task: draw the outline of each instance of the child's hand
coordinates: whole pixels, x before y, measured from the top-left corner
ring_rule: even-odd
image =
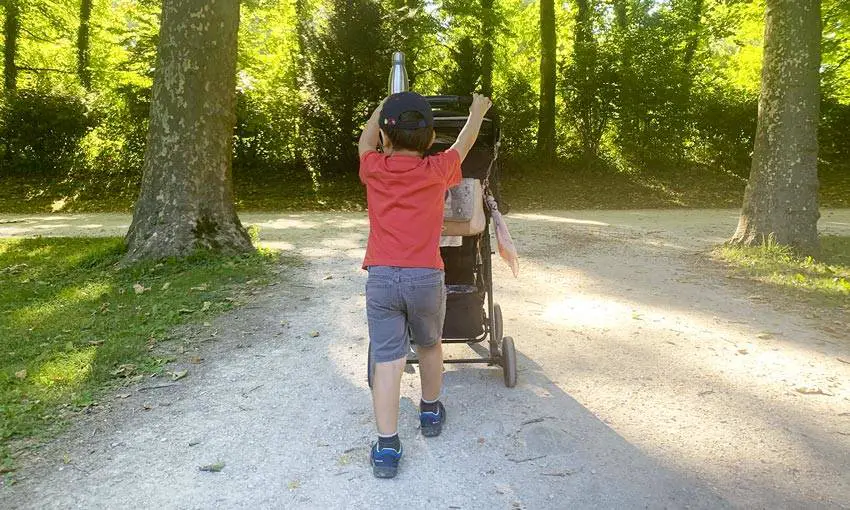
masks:
[[[472,103],[470,107],[470,115],[479,115],[482,117],[485,115],[492,105],[491,100],[487,97],[483,95],[472,93]]]

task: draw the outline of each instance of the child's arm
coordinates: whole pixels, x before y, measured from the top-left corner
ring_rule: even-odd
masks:
[[[375,151],[380,141],[379,138],[379,119],[383,104],[383,100],[374,111],[363,130],[359,140],[359,156],[362,158],[368,151]]]
[[[489,98],[478,94],[473,94],[473,100],[470,109],[470,113],[466,123],[455,142],[451,147],[459,153],[461,162],[463,161],[477,139],[484,117],[492,104]]]

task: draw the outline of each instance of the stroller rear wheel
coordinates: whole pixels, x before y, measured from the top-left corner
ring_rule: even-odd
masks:
[[[493,304],[493,312],[490,323],[491,325],[491,342],[498,346],[502,342],[503,336],[503,321],[501,309],[499,304]]]
[[[513,337],[505,337],[502,342],[501,363],[503,370],[505,386],[511,388],[515,386],[517,382],[517,365],[516,352]]]

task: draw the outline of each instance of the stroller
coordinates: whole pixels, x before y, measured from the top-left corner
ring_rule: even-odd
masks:
[[[465,231],[466,225],[461,225],[460,235],[442,238],[448,242],[441,242],[441,253],[445,267],[445,280],[447,289],[446,314],[443,330],[443,343],[466,343],[481,353],[480,357],[443,359],[445,363],[485,363],[502,367],[506,387],[515,387],[517,380],[516,352],[512,336],[503,337],[503,324],[501,308],[493,299],[492,254],[490,228],[491,216],[489,208],[485,205],[483,193],[491,192],[500,205],[498,152],[501,135],[498,116],[491,110],[486,116],[476,141],[462,164],[463,183],[470,191],[463,204],[454,204],[459,201],[453,194],[450,198],[451,207],[447,205],[445,225],[449,225],[450,207],[459,211],[468,206],[471,215],[478,215],[477,226]],[[434,114],[435,142],[429,152],[434,153],[446,150],[453,144],[467,120],[471,98],[458,96],[426,96]],[[368,375],[368,383],[372,386],[373,365],[370,345]],[[411,351],[407,364],[417,364],[416,354]],[[486,339],[490,350],[474,348]]]

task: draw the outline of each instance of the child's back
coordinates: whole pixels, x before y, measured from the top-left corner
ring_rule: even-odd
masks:
[[[417,94],[405,92],[391,96],[374,112],[360,138],[360,178],[366,186],[370,231],[363,267],[369,271],[366,287],[366,303],[371,355],[370,368],[374,361],[373,402],[379,439],[371,448],[370,459],[375,477],[395,477],[402,452],[401,443],[397,432],[401,376],[411,342],[417,346],[422,392],[420,407],[420,432],[427,437],[439,436],[446,418],[446,411],[439,399],[442,387],[442,357],[441,342],[446,296],[443,268],[439,247],[446,190],[461,181],[461,164],[476,138],[485,114],[490,105],[489,99],[475,95],[468,122],[449,151],[426,157],[422,156],[434,141],[433,115],[427,101]],[[379,136],[383,137],[384,153],[376,152]]]

